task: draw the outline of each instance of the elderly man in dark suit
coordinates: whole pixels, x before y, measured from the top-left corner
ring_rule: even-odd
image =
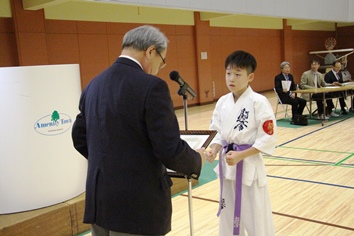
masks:
[[[286,61],[285,61],[280,64],[280,67],[281,73],[276,76],[275,77],[274,81],[275,85],[275,89],[282,103],[286,104],[290,104],[292,107],[292,117],[297,114],[298,115],[302,115],[304,109],[306,105],[306,100],[303,99],[296,96],[296,94],[291,92],[291,91],[296,90],[296,85],[292,74],[290,74],[290,63]],[[282,81],[290,81],[291,84],[289,89],[283,87],[282,85]]]
[[[336,61],[332,63],[332,70],[327,72],[324,77],[324,79],[327,84],[339,86],[342,82],[343,84],[343,79],[341,71],[342,66],[340,61]],[[333,97],[339,97],[339,99],[341,110],[341,114],[346,115],[348,114],[345,108],[346,106],[346,104],[344,98],[344,93],[342,92],[335,92],[331,93],[332,98]],[[334,105],[332,100],[328,100],[326,104],[330,103],[329,107],[333,109],[334,107]]]
[[[194,178],[198,178],[205,159],[204,148],[194,150],[190,148],[188,144],[180,138],[180,131],[167,84],[165,81],[155,76],[165,64],[168,40],[163,33],[153,26],[142,26],[131,30],[123,36],[122,53],[112,66],[105,70],[90,82],[81,95],[79,106],[80,111],[73,126],[72,135],[74,146],[80,153],[88,159],[88,168],[86,188],[86,198],[84,222],[92,224],[92,232],[93,236],[110,235],[166,235],[171,229],[171,220],[172,208],[170,188],[172,184],[166,168],[188,175]]]

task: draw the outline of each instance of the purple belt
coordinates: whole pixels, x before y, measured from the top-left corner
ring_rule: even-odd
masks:
[[[236,178],[235,199],[234,218],[233,235],[239,235],[240,227],[240,220],[241,206],[242,184],[242,183],[243,161],[241,161],[237,163],[236,170]],[[223,177],[224,179],[222,168],[222,153],[223,149],[221,149],[219,155],[219,170],[220,188],[220,192],[219,209],[217,215],[218,216],[220,215],[221,211],[221,210],[224,206],[224,203],[222,198],[223,186]],[[238,145],[233,143],[226,146],[224,147],[225,153],[226,154],[229,150],[240,151],[245,150],[253,146],[248,144],[244,145]]]

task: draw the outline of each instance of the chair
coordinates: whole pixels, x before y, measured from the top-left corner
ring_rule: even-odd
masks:
[[[309,113],[310,117],[315,117],[318,113],[318,109],[316,106],[316,109],[312,110],[313,105],[312,104],[312,103],[317,101],[317,99],[310,99],[310,95],[312,94],[309,93],[301,93],[301,99],[302,97],[305,101],[306,99],[306,108]],[[297,89],[301,89],[299,84],[297,84]],[[335,110],[336,109],[338,101],[337,101],[335,106]],[[309,107],[308,104],[308,103],[310,103]]]
[[[288,113],[287,114],[288,104],[283,104],[277,93],[275,88],[273,88],[277,98],[277,102],[276,106],[275,117],[276,118],[278,111],[278,107],[280,104],[282,108],[284,113],[285,113],[285,118],[289,118],[290,120],[291,116],[290,117]]]
[[[307,110],[311,117],[312,116],[317,112],[317,109],[315,109],[312,113],[311,115],[311,110],[313,110],[309,108],[307,104],[308,103],[310,103],[310,100],[311,102],[310,107],[312,107],[312,104],[313,100],[311,100],[310,99],[310,94],[306,93],[301,93],[300,97],[301,95],[301,99],[302,97],[305,101],[306,99],[306,106],[305,106]],[[301,90],[300,84],[297,84],[297,89]]]
[[[344,98],[345,106],[348,110],[349,112],[349,108],[350,109],[346,103],[347,97],[351,97],[352,96],[348,95],[348,91],[343,91],[342,94],[342,96],[336,96],[332,98],[335,99],[336,99],[334,110],[335,112],[338,108],[339,100],[340,97],[343,97]]]

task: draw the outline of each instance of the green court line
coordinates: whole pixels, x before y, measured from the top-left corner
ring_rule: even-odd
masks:
[[[334,163],[327,162],[314,161],[302,159],[298,159],[288,158],[286,157],[264,156],[265,159],[271,159],[284,161],[300,163],[315,164],[317,164],[325,166],[330,166],[334,164]]]
[[[347,157],[336,163],[335,162],[335,166],[339,166],[340,165],[345,161],[349,159],[354,156],[354,154],[352,154]]]
[[[278,157],[272,156],[262,156],[266,159],[270,159],[283,161],[301,163],[312,164],[320,166],[333,166],[349,168],[354,168],[354,165],[342,164],[345,161],[354,156],[354,154],[352,154],[339,162],[335,163],[333,162],[315,161],[300,159],[289,158],[285,157],[281,157],[277,156]],[[270,163],[269,165],[271,165]]]
[[[348,160],[354,156],[354,153],[350,152],[345,152],[329,150],[313,149],[307,148],[303,148],[287,146],[277,146],[277,148],[284,148],[291,149],[304,150],[311,151],[326,152],[335,153],[344,154],[348,154],[350,155],[337,162],[329,165],[338,166],[342,166],[350,168],[353,168],[353,166],[349,166],[345,164],[342,165],[343,162],[347,160]],[[284,159],[282,160],[292,161],[294,160]],[[311,161],[308,162],[304,161],[307,163],[311,163]],[[275,158],[273,159],[279,159],[279,157]]]
[[[302,135],[292,140],[290,140],[282,144],[276,146],[276,148],[284,147],[285,148],[303,150],[322,152],[344,154],[348,154],[350,155],[337,162],[333,163],[335,162],[314,161],[312,160],[308,161],[303,159],[279,157],[274,156],[272,157],[268,156],[268,158],[286,161],[289,161],[303,163],[310,163],[314,164],[315,163],[318,165],[338,166],[350,168],[354,168],[354,164],[343,164],[343,162],[349,159],[354,156],[354,153],[350,152],[345,152],[329,150],[323,150],[313,149],[284,146],[287,144],[294,141],[309,135],[311,134],[332,126],[347,120],[351,118],[354,114],[350,114],[350,116],[346,117],[347,118],[337,120],[333,123],[329,124],[325,127],[322,127],[316,130],[311,132],[304,135]]]
[[[336,151],[328,150],[315,149],[305,148],[295,147],[289,146],[277,146],[277,148],[285,148],[292,149],[305,150],[312,151],[327,152],[336,153],[345,154],[349,154],[353,155],[353,153],[351,152],[349,152]]]

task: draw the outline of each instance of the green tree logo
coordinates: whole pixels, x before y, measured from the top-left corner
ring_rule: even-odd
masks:
[[[54,121],[57,126],[58,126],[58,121],[60,118],[60,117],[59,113],[55,110],[54,110],[51,117],[51,121]]]

